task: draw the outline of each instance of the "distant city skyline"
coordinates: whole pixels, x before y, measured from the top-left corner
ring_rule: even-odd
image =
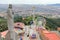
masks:
[[[60,3],[60,0],[0,0],[0,4],[55,4]]]

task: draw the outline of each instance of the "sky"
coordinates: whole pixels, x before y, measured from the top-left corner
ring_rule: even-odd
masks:
[[[53,4],[60,3],[60,0],[0,0],[0,4]]]

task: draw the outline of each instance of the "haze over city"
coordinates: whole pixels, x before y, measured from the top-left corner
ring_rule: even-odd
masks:
[[[53,4],[60,3],[60,0],[0,0],[0,4]]]

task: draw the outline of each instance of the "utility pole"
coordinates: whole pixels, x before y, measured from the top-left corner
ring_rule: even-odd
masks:
[[[9,7],[7,11],[7,20],[8,28],[10,35],[10,40],[16,40],[15,37],[14,27],[14,23],[13,18],[14,20],[14,14],[13,16],[14,12],[12,10],[12,6],[13,5],[9,4]]]

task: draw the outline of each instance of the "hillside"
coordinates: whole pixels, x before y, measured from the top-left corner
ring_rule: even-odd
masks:
[[[58,26],[59,28],[60,26],[60,18],[55,19],[57,18],[45,18],[46,20],[47,25],[46,23],[46,25],[48,29],[52,30],[56,30]]]

